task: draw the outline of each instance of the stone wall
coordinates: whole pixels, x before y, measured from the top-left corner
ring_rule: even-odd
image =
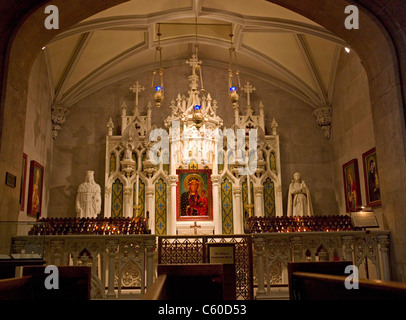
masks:
[[[27,154],[27,176],[25,186],[25,201],[24,211],[20,211],[19,220],[27,221],[36,217],[27,216],[28,194],[30,167],[30,162],[34,160],[44,167],[43,193],[42,196],[42,216],[47,216],[48,203],[49,199],[49,184],[52,173],[51,168],[52,150],[53,146],[52,137],[52,129],[51,114],[52,96],[49,86],[48,77],[44,56],[41,52],[36,59],[30,74],[27,101],[27,107],[23,153]]]
[[[132,112],[134,101],[134,94],[129,91],[129,86],[138,80],[146,89],[140,95],[139,102],[141,113],[145,113],[147,102],[153,103],[152,117],[154,126],[163,127],[163,121],[170,113],[169,107],[171,99],[176,99],[178,92],[187,96],[188,82],[187,78],[192,70],[186,66],[165,69],[165,100],[160,109],[156,108],[152,100],[151,73],[145,73],[133,79],[124,80],[99,90],[72,106],[68,117],[54,144],[53,168],[48,216],[75,216],[74,201],[78,186],[84,179],[86,170],[94,170],[96,180],[104,190],[105,150],[105,137],[107,133],[107,122],[111,116],[115,124],[114,133],[119,134],[121,106],[124,101],[128,107],[128,113]],[[250,81],[256,90],[251,96],[251,104],[257,115],[260,100],[263,101],[267,128],[270,132],[270,123],[274,117],[279,124],[283,185],[284,211],[286,212],[288,186],[295,171],[300,171],[310,189],[316,214],[337,214],[338,210],[336,202],[331,171],[331,147],[315,123],[312,113],[312,108],[294,96],[263,80],[242,73],[241,84]],[[230,128],[233,124],[233,109],[228,99],[227,70],[203,65],[203,79],[206,93],[210,93],[212,98],[217,100],[219,108],[217,114],[224,119],[224,125]],[[246,96],[240,91],[240,113],[245,109]]]
[[[357,54],[353,50],[348,54],[342,49],[335,81],[335,85],[332,108],[333,112],[332,125],[332,135],[331,139],[332,147],[332,157],[334,184],[340,213],[346,213],[343,179],[342,165],[353,159],[357,159],[358,163],[362,204],[366,206],[366,197],[362,154],[375,147],[375,136],[372,117],[369,87],[368,79],[364,68]],[[382,214],[382,208],[374,208],[381,226],[383,227]],[[379,163],[379,154],[377,154],[377,159]]]

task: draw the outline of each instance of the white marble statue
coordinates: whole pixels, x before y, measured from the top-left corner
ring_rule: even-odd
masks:
[[[301,174],[297,172],[293,174],[293,179],[289,186],[288,203],[288,207],[287,216],[312,216],[313,214],[312,202],[311,201],[310,192],[305,183],[301,178]]]
[[[85,182],[79,185],[76,198],[76,208],[77,216],[81,218],[88,218],[97,217],[101,210],[101,189],[99,184],[94,181],[94,171],[87,171],[86,173]]]

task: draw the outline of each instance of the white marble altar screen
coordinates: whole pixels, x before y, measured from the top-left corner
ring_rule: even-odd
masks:
[[[133,217],[149,215],[150,228],[153,234],[162,235],[191,234],[238,234],[243,233],[244,216],[282,216],[282,205],[279,137],[277,131],[278,124],[275,120],[269,121],[271,134],[267,136],[262,101],[259,106],[259,115],[255,115],[250,102],[250,94],[256,89],[248,81],[241,89],[247,96],[244,112],[240,114],[238,103],[233,105],[219,106],[209,93],[205,94],[198,90],[199,79],[193,71],[193,66],[198,64],[194,55],[187,62],[192,68],[192,74],[189,78],[189,87],[188,96],[179,94],[170,104],[171,115],[165,120],[164,128],[152,127],[151,104],[146,107],[146,115],[141,115],[138,96],[145,89],[137,81],[130,89],[135,95],[135,102],[132,108],[122,104],[121,127],[119,134],[113,134],[115,126],[111,118],[107,125],[105,169],[104,217]],[[223,121],[215,111],[220,107],[233,109],[234,125],[232,129],[223,127]],[[252,159],[256,159],[256,169],[247,175],[240,172]],[[252,136],[256,137],[256,150],[249,150],[250,140]]]

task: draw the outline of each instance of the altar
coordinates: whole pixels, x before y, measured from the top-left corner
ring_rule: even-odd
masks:
[[[151,125],[151,111],[154,106],[150,102],[146,107],[146,114],[141,114],[139,103],[139,96],[146,89],[137,81],[129,90],[135,94],[134,106],[121,105],[121,123],[116,124],[111,120],[116,116],[112,114],[107,126],[105,165],[104,218],[135,217],[148,217],[150,233],[159,235],[206,234],[244,234],[244,220],[249,217],[275,217],[283,215],[282,202],[280,151],[278,129],[278,124],[275,119],[268,120],[269,127],[265,128],[264,106],[262,102],[256,106],[260,113],[256,114],[249,98],[256,88],[248,81],[240,89],[245,98],[230,101],[230,105],[219,106],[216,99],[204,91],[198,73],[201,69],[202,62],[196,55],[192,55],[186,62],[191,68],[191,73],[188,79],[190,88],[185,88],[186,94],[180,93],[170,101],[168,106],[161,102],[160,108],[170,108],[171,113],[165,121],[163,129]],[[216,114],[219,107],[229,108],[234,120],[233,128],[224,128],[223,119]]]
[[[188,225],[183,225],[179,224],[177,227],[177,235],[181,236],[188,235],[213,235],[215,234],[215,230],[213,226],[207,225],[198,225],[196,221],[193,225],[186,224]]]

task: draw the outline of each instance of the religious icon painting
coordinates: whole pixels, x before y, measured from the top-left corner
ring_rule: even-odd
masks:
[[[19,200],[20,206],[20,211],[24,211],[25,205],[25,195],[26,187],[25,189],[26,183],[27,164],[28,155],[27,157],[27,154],[23,153],[22,168],[21,178],[20,193],[20,202]]]
[[[377,149],[373,148],[362,155],[363,159],[364,178],[365,182],[366,202],[367,206],[376,207],[381,205],[381,200],[379,179],[378,164],[376,154],[376,150]]]
[[[212,199],[211,169],[178,169],[177,172],[178,176],[177,193],[177,221],[213,220]]]
[[[358,207],[362,205],[360,187],[358,165],[357,159],[353,159],[343,165],[344,192],[345,196],[346,212],[355,211]]]
[[[44,168],[37,162],[32,160],[30,163],[30,175],[29,180],[28,201],[27,214],[32,215],[37,217],[41,216],[42,202],[42,194],[43,184]]]

